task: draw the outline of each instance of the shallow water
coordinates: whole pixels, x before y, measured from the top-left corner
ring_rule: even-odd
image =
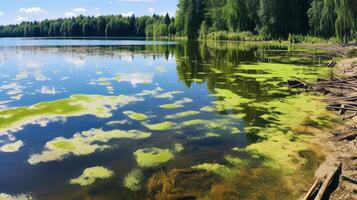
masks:
[[[311,161],[301,152],[310,151],[308,143],[310,127],[307,121],[320,129],[330,120],[321,119],[322,112],[313,106],[319,105],[312,95],[300,95],[301,91],[288,89],[283,83],[295,78],[314,83],[318,77],[327,77],[331,71],[323,66],[329,58],[319,51],[278,44],[232,43],[161,42],[138,40],[100,40],[0,39],[0,146],[21,141],[23,145],[0,152],[0,192],[13,195],[27,194],[37,199],[141,199],[145,197],[155,198],[155,191],[150,193],[148,181],[154,174],[176,168],[185,169],[195,166],[213,172],[211,188],[190,194],[199,198],[206,192],[208,198],[220,197],[242,199],[282,199],[282,195],[299,195],[300,190],[290,194],[292,182],[285,182],[283,178],[311,174],[312,167],[299,173],[300,167],[316,164],[316,160]],[[73,94],[92,95],[101,95],[83,105],[79,112],[56,111],[63,104],[53,104],[57,100],[70,99]],[[71,180],[80,177],[85,168],[101,166],[111,171],[113,176],[97,179],[88,185],[71,184]],[[138,138],[128,137],[110,137],[108,141],[83,134],[92,129],[101,130],[100,135],[112,130],[121,130],[126,133],[131,130],[149,133],[149,137]],[[134,189],[126,187],[124,179],[134,169],[139,169],[143,176]],[[107,96],[123,95],[134,98],[132,102],[120,103],[109,109]],[[140,160],[139,153],[149,153],[152,148],[164,149],[169,155],[159,155],[151,160],[147,154]],[[222,169],[218,173],[201,164],[217,164],[228,169],[229,179]],[[60,144],[56,149],[47,143],[59,137],[72,144]],[[34,161],[34,155],[41,155],[49,151],[59,154]],[[77,153],[85,147],[80,146],[76,149],[75,145],[87,145],[96,149],[92,152]],[[229,191],[219,189],[219,184],[238,185]],[[36,103],[44,108],[36,116],[33,110]],[[17,107],[24,107],[27,117],[20,117]],[[239,162],[246,163],[242,165],[230,161],[227,156]],[[266,188],[274,188],[269,194],[263,194]],[[50,111],[44,101],[53,105]],[[255,173],[259,178],[251,178],[250,173]],[[89,109],[93,107],[99,107],[95,112]],[[244,177],[244,183],[235,181]],[[81,134],[80,139],[74,134]],[[69,100],[70,104],[78,103]]]

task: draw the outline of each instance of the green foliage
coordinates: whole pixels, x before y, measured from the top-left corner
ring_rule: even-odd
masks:
[[[23,22],[17,25],[0,26],[0,37],[59,37],[66,36],[70,37],[75,36],[75,37],[88,36],[125,37],[161,37],[175,34],[175,27],[169,25],[173,22],[173,21],[167,13],[166,16],[153,15],[152,17],[147,16],[135,17],[134,15],[127,17],[120,15],[101,16],[97,17],[89,16],[80,16],[71,18],[67,18],[51,20],[46,20],[39,22],[36,21],[32,22]]]
[[[232,32],[221,31],[217,32],[214,32],[210,33],[205,37],[209,40],[225,40],[244,41],[257,41],[262,40],[262,37],[257,35],[255,35],[251,32],[247,31],[241,32]]]
[[[317,42],[321,39],[306,37],[306,35],[322,37],[322,41],[336,36],[340,42],[352,41],[357,35],[357,0],[352,0],[179,0],[176,18],[171,18],[168,14],[161,16],[157,15],[137,17],[133,15],[127,17],[120,15],[101,16],[97,17],[81,16],[70,18],[29,22],[25,22],[15,25],[0,26],[0,37],[42,37],[77,36],[133,37],[166,38],[170,37],[207,40],[267,40],[271,39],[275,40],[288,39],[294,43],[311,40]]]
[[[299,34],[300,35],[293,34],[289,34],[288,41],[293,44],[298,43],[332,43],[336,43],[338,42],[337,38],[333,37],[329,38],[324,38],[315,36],[307,35],[306,36]]]
[[[336,0],[336,8],[337,18],[335,23],[335,27],[336,35],[339,40],[344,43],[347,43],[351,36],[354,29],[355,21],[353,15],[352,10],[349,6],[349,1],[347,0]]]

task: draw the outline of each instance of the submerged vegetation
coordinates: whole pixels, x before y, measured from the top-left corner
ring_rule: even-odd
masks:
[[[142,185],[143,174],[141,170],[139,169],[133,169],[124,179],[124,186],[128,188],[133,191],[137,191],[141,189]]]

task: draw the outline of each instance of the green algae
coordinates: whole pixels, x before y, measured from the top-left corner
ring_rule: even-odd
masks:
[[[105,124],[108,126],[113,126],[126,124],[130,124],[130,121],[129,121],[125,119],[126,120],[120,120],[110,121]]]
[[[245,128],[246,134],[253,134],[260,138],[259,142],[251,144],[246,148],[247,151],[257,155],[263,156],[267,158],[264,164],[269,167],[281,170],[286,175],[291,174],[300,168],[301,165],[305,163],[305,159],[299,156],[299,152],[307,150],[311,148],[311,141],[315,135],[321,133],[324,128],[328,128],[328,124],[334,118],[326,109],[321,97],[309,95],[310,94],[297,94],[281,99],[277,99],[266,102],[256,103],[250,105],[254,107],[267,113],[259,117],[269,122],[267,127],[250,126]],[[311,135],[303,134],[299,133],[308,131],[311,132]]]
[[[0,200],[32,200],[33,198],[29,195],[22,194],[12,195],[7,194],[3,193],[0,193]]]
[[[135,169],[130,172],[129,173],[124,179],[124,187],[128,188],[133,191],[138,191],[140,190],[142,186],[141,187],[143,176],[143,172],[139,169]]]
[[[182,152],[184,149],[183,145],[179,143],[175,143],[174,145],[173,152],[178,153]]]
[[[171,115],[169,115],[164,118],[168,119],[174,119],[187,117],[195,115],[197,115],[201,112],[195,111],[186,111],[178,113]]]
[[[21,107],[3,110],[0,111],[0,134],[5,132],[21,130],[26,125],[39,123],[43,119],[47,119],[48,121],[55,120],[62,117],[70,117],[88,115],[93,115],[100,118],[108,118],[112,116],[111,111],[128,104],[144,100],[134,96],[126,96],[122,95],[116,96],[84,95],[72,95],[68,98],[49,102],[44,102],[26,107]]]
[[[202,136],[192,137],[188,138],[191,140],[199,140],[203,139],[216,137],[220,137],[220,135],[216,133],[210,132],[207,133]]]
[[[274,100],[267,102],[257,103],[253,103],[252,106],[259,110],[269,111],[269,113],[261,116],[261,118],[269,121],[273,124],[283,125],[288,128],[293,129],[307,121],[314,121],[319,124],[323,124],[327,120],[321,120],[320,117],[323,116],[331,116],[325,109],[324,103],[321,102],[323,98],[322,97],[314,96],[307,94],[299,94],[287,97],[282,100]]]
[[[127,188],[133,191],[139,191],[141,189],[142,185],[143,174],[142,170],[138,169],[135,169],[130,172],[129,173],[124,179],[124,181],[123,185]]]
[[[214,96],[220,98],[222,98],[222,100],[213,101],[214,107],[217,111],[234,110],[242,110],[241,104],[247,104],[251,102],[252,102],[252,100],[244,98],[236,94],[229,90],[225,89],[216,89],[215,92]]]
[[[240,65],[237,69],[243,72],[234,73],[235,77],[236,76],[247,78],[253,78],[260,82],[262,82],[265,84],[271,84],[270,81],[276,81],[285,82],[289,80],[296,79],[305,80],[303,81],[310,82],[315,81],[319,78],[325,77],[328,73],[329,69],[324,67],[316,67],[296,65],[288,64],[266,63],[256,63],[258,64],[246,65]],[[257,73],[245,73],[250,71],[254,71]]]
[[[160,108],[167,109],[174,109],[184,107],[182,105],[172,104],[163,104],[165,105],[160,105]]]
[[[229,168],[224,165],[219,164],[215,163],[204,163],[202,164],[193,166],[190,168],[196,169],[200,169],[205,170],[209,172],[211,172],[220,176],[223,178],[227,178],[235,174],[234,173],[230,168]]]
[[[12,143],[6,144],[0,147],[0,151],[3,152],[10,153],[19,151],[20,149],[24,144],[22,140],[18,140],[18,141]]]
[[[185,105],[184,104],[193,102],[193,100],[188,98],[184,98],[184,99],[176,101],[175,102],[171,104],[167,104],[161,105],[158,107],[165,109],[172,109],[181,108]]]
[[[242,158],[235,157],[228,155],[226,157],[225,155],[225,160],[229,161],[228,162],[236,167],[239,167],[244,166],[248,163],[246,161],[241,159]]]
[[[143,121],[149,118],[148,117],[148,116],[144,114],[131,111],[124,111],[123,114],[127,115],[130,119],[139,121]]]
[[[69,151],[74,151],[76,148],[75,144],[73,142],[64,140],[57,140],[52,142],[48,145],[53,146],[53,148],[66,150]]]
[[[121,130],[104,131],[100,129],[90,129],[92,130],[82,132],[81,134],[76,134],[71,138],[67,139],[62,137],[56,138],[53,140],[46,143],[45,148],[41,153],[31,155],[28,161],[31,164],[36,164],[44,162],[57,161],[61,160],[70,155],[74,155],[79,156],[89,155],[99,150],[103,150],[112,147],[105,144],[96,144],[99,142],[106,143],[113,139],[144,139],[150,137],[151,133],[144,132],[136,130],[123,131]]]
[[[162,164],[165,163],[174,158],[174,156],[170,149],[162,149],[153,147],[153,148],[140,149],[134,152],[134,155],[139,166],[142,167],[154,167]]]
[[[281,170],[286,175],[290,174],[299,169],[300,165],[305,161],[298,154],[299,151],[305,150],[309,148],[309,144],[308,141],[300,139],[299,141],[293,141],[289,139],[295,135],[291,132],[289,134],[285,134],[277,129],[272,128],[270,129],[265,129],[260,134],[264,134],[269,138],[260,142],[252,144],[246,147],[246,150],[254,155],[263,156],[267,158],[264,163],[264,165],[277,169]]]
[[[209,112],[214,112],[215,111],[214,107],[210,106],[205,106],[201,108],[200,111]]]
[[[175,129],[176,127],[176,123],[171,122],[167,121],[165,122],[164,122],[153,124],[143,123],[143,127],[144,126],[149,129],[151,130],[160,131]]]
[[[208,121],[209,120],[197,119],[192,119],[194,120],[189,120],[182,123],[181,124],[182,127],[192,126],[199,125],[205,125]]]
[[[208,130],[217,129],[221,130],[228,131],[232,134],[236,134],[240,133],[240,130],[234,126],[236,118],[232,118],[228,117],[230,118],[220,119],[209,120],[203,119],[194,119],[182,122],[179,126],[181,128],[183,128],[193,126],[199,126]],[[215,134],[209,133],[205,134],[209,136],[211,136]]]
[[[82,175],[77,178],[75,178],[70,180],[70,184],[77,184],[81,186],[87,186],[92,184],[98,179],[107,179],[113,176],[114,174],[114,172],[106,168],[100,166],[96,166],[96,167],[87,168],[83,171]]]

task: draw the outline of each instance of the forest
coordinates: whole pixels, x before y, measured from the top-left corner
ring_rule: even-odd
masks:
[[[82,16],[52,20],[44,20],[40,22],[24,22],[14,25],[0,26],[0,37],[80,37],[96,36],[105,37],[176,37],[192,39],[231,40],[259,40],[288,39],[297,42],[306,36],[327,39],[333,38],[340,42],[346,43],[357,39],[357,0],[352,0],[179,0],[175,18],[167,14],[163,16],[156,15],[150,16],[128,16],[116,15],[95,17],[91,16]]]

